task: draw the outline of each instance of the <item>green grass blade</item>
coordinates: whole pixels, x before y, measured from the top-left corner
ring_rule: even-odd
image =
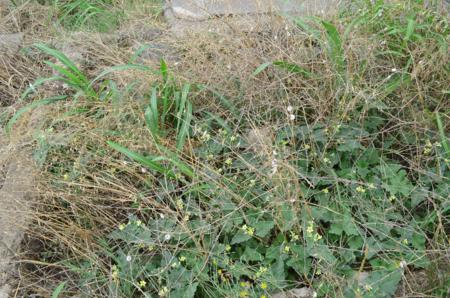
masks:
[[[53,77],[46,78],[42,78],[38,79],[25,90],[22,94],[20,98],[20,101],[24,100],[28,95],[36,91],[36,88],[46,83],[46,82],[57,81],[63,81],[65,80],[61,77],[57,76],[53,76]]]
[[[173,178],[175,177],[171,171],[165,168],[158,163],[153,160],[156,158],[149,158],[132,151],[127,148],[120,145],[114,142],[110,141],[107,141],[108,145],[115,150],[125,155],[131,159],[137,162],[143,166],[147,167],[152,170],[161,174],[166,175],[167,175]]]
[[[40,43],[33,45],[37,48],[43,52],[55,58],[59,61],[65,66],[69,69],[71,70],[71,72],[75,74],[82,80],[87,84],[88,80],[84,75],[75,65],[70,59],[61,52],[51,48],[44,44]]]
[[[162,76],[164,83],[167,83],[168,81],[168,67],[164,59],[161,59],[160,62],[160,72]]]
[[[24,114],[34,109],[42,106],[51,104],[58,101],[63,100],[67,98],[67,96],[57,96],[55,97],[47,98],[40,100],[34,102],[18,110],[14,115],[7,123],[5,127],[5,129],[8,135],[10,135],[12,128],[19,118]]]
[[[52,294],[51,298],[58,298],[64,289],[67,282],[65,281],[63,282],[61,282],[55,289],[52,293]]]
[[[328,22],[322,21],[322,24],[326,31],[327,35],[327,39],[330,53],[330,57],[335,65],[338,72],[342,75],[345,70],[345,66],[344,51],[342,44],[342,39],[341,41],[340,35],[335,26]]]
[[[189,137],[189,133],[190,125],[192,118],[192,104],[188,101],[186,105],[186,110],[184,115],[182,119],[182,123],[181,127],[178,132],[177,137],[177,150],[181,151],[183,148],[186,141],[186,138]]]
[[[89,83],[89,88],[93,88],[92,87],[95,83],[96,82],[107,75],[118,71],[129,70],[135,70],[148,71],[156,74],[158,73],[151,68],[143,65],[135,64],[127,64],[125,65],[120,65],[109,68],[102,72]]]
[[[440,137],[441,139],[441,143],[445,151],[446,158],[450,158],[450,152],[449,147],[445,133],[444,128],[440,115],[438,111],[435,112],[436,116],[436,120]]]
[[[273,64],[271,63],[273,62],[266,62],[257,67],[255,71],[254,71],[252,75],[255,76],[256,76],[260,73],[266,69]]]
[[[287,62],[285,61],[274,61],[273,64],[274,65],[287,71],[291,73],[300,74],[308,78],[312,77],[311,76],[311,74],[309,71],[302,67],[296,64]]]

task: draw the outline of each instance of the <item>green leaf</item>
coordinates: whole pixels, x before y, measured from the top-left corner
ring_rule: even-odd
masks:
[[[170,293],[170,297],[173,298],[192,298],[194,297],[197,290],[198,284],[198,282],[197,282],[173,291]]]
[[[289,230],[292,228],[296,221],[296,216],[292,207],[286,203],[281,204],[281,230],[284,232]]]
[[[261,222],[257,222],[255,226],[256,230],[256,232],[255,234],[260,237],[264,237],[268,235],[270,233],[274,226],[275,225],[273,221],[259,221]]]
[[[263,260],[263,256],[256,250],[247,246],[242,256],[243,260],[246,261],[261,261]]]
[[[246,241],[252,238],[250,236],[242,231],[243,230],[239,230],[233,237],[231,241],[231,245],[241,243]]]
[[[402,270],[396,270],[392,271],[380,270],[382,271],[377,271],[370,273],[369,277],[365,280],[365,284],[371,285],[372,289],[372,293],[373,297],[377,297],[381,298],[388,297],[392,297],[395,293],[400,282],[402,277]]]
[[[58,298],[64,289],[67,282],[68,281],[63,281],[65,282],[61,282],[55,289],[52,293],[52,294],[51,298]]]
[[[355,140],[344,140],[344,143],[340,145],[337,147],[337,151],[344,152],[352,152],[355,150],[362,148],[362,147],[359,141]]]

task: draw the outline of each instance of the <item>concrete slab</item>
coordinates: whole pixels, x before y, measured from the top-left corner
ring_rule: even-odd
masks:
[[[337,4],[338,0],[167,0],[167,7],[171,9],[175,17],[180,19],[199,20],[204,20],[212,17],[223,16],[249,14],[280,13],[297,14],[307,15],[314,14],[320,12],[324,12],[331,9]]]

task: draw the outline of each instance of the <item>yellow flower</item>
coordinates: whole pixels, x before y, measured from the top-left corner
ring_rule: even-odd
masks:
[[[330,191],[326,188],[322,190],[323,193],[328,194],[329,192]]]
[[[320,234],[316,233],[314,236],[313,241],[316,242],[320,240],[321,238],[322,240],[322,236]]]
[[[137,220],[136,223],[137,226],[141,226],[142,225],[142,221],[141,220]]]
[[[369,183],[368,186],[369,189],[376,189],[375,185],[373,183]]]
[[[232,247],[230,245],[226,245],[225,249],[228,253],[230,251]]]
[[[69,179],[69,175],[68,174],[64,174],[63,177],[64,180],[68,180]]]
[[[291,252],[290,251],[290,247],[289,246],[285,246],[284,248],[284,252],[287,253]]]
[[[263,295],[260,296],[260,298],[267,298],[267,296],[263,294]]]
[[[357,192],[361,193],[365,193],[366,191],[362,186],[358,186],[356,189]]]
[[[122,223],[122,224],[119,225],[119,230],[123,231],[125,229],[126,225]]]
[[[408,245],[408,238],[407,240],[406,238],[402,240],[402,242],[404,245]]]
[[[364,287],[367,292],[370,292],[372,290],[372,286],[368,284],[367,283]]]
[[[186,257],[184,256],[180,256],[179,259],[180,262],[182,262],[186,261]]]
[[[295,233],[291,231],[290,233],[291,239],[291,241],[295,241],[299,240],[299,235],[298,235]]]
[[[241,292],[240,290],[239,297],[244,298],[249,296],[249,295],[248,291],[244,290],[242,291]]]
[[[231,158],[227,158],[225,161],[225,164],[230,165],[232,164],[232,159]]]
[[[247,230],[247,234],[250,236],[253,236],[254,232],[255,229],[251,227],[250,226]]]
[[[260,286],[262,290],[263,288],[263,290],[267,289],[268,286],[266,282],[262,282]]]
[[[162,287],[158,293],[158,296],[163,297],[164,297],[169,293],[169,289],[167,287],[163,287],[163,289]]]
[[[139,282],[139,287],[141,288],[145,288],[146,284],[146,281],[142,280],[140,281]]]

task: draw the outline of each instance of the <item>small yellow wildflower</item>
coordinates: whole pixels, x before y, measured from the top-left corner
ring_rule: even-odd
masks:
[[[392,195],[389,197],[389,201],[392,202],[396,200],[396,196]]]
[[[237,137],[233,135],[233,136],[230,137],[230,141],[232,142],[236,141]]]
[[[140,220],[138,220],[137,219],[136,224],[138,227],[142,225],[142,221]]]
[[[263,290],[267,289],[268,286],[266,282],[262,282],[260,286],[262,290],[263,288]]]
[[[306,144],[302,147],[306,150],[308,150],[312,147],[308,144]]]
[[[294,232],[291,231],[290,233],[291,239],[291,241],[298,241],[299,239],[299,235]]]
[[[162,287],[158,293],[158,296],[163,297],[167,296],[168,292],[169,294],[169,290],[168,288],[164,286],[163,289]]]
[[[362,186],[358,186],[356,189],[357,192],[361,193],[365,193],[366,191]]]
[[[186,257],[184,256],[180,256],[179,259],[180,262],[182,262],[186,261]]]
[[[176,203],[178,208],[181,209],[185,208],[184,207],[184,204],[182,200],[181,199],[177,199]]]
[[[151,251],[150,252],[154,250],[155,247],[153,245],[149,245],[147,249],[149,250],[147,251]]]
[[[119,276],[119,273],[118,269],[116,265],[113,265],[112,267],[112,271],[111,276],[114,281],[117,281]]]
[[[369,189],[376,189],[375,185],[373,183],[369,183],[368,186]]]
[[[126,225],[122,223],[122,224],[119,225],[119,230],[123,231],[125,229]]]
[[[232,163],[232,159],[231,158],[227,158],[225,161],[226,166],[227,165],[231,165]]]
[[[250,287],[250,283],[248,282],[240,282],[240,286],[243,287]]]
[[[291,252],[290,251],[290,247],[289,246],[285,246],[284,248],[284,252],[287,253]]]
[[[324,157],[323,160],[324,163],[331,163],[330,159],[326,157]]]
[[[368,284],[367,283],[364,287],[364,289],[368,292],[370,292],[372,290],[372,286]]]
[[[329,192],[330,191],[326,188],[322,190],[323,193],[328,194]]]
[[[228,253],[230,251],[232,247],[230,245],[226,245],[225,249]]]
[[[408,245],[409,241],[408,243],[408,238],[407,240],[406,238],[402,240],[402,242],[404,245]]]
[[[146,284],[146,281],[142,280],[140,281],[139,282],[139,287],[141,288],[145,288]]]
[[[249,292],[245,290],[241,291],[240,290],[239,297],[244,298],[249,296]]]
[[[322,240],[322,236],[320,234],[316,233],[313,238],[313,241],[316,242],[320,240],[321,238]]]
[[[311,236],[314,231],[314,225],[313,221],[309,221],[309,223],[307,227],[307,230],[306,231],[309,236]]]
[[[267,296],[263,294],[263,295],[260,296],[260,298],[267,298]]]

